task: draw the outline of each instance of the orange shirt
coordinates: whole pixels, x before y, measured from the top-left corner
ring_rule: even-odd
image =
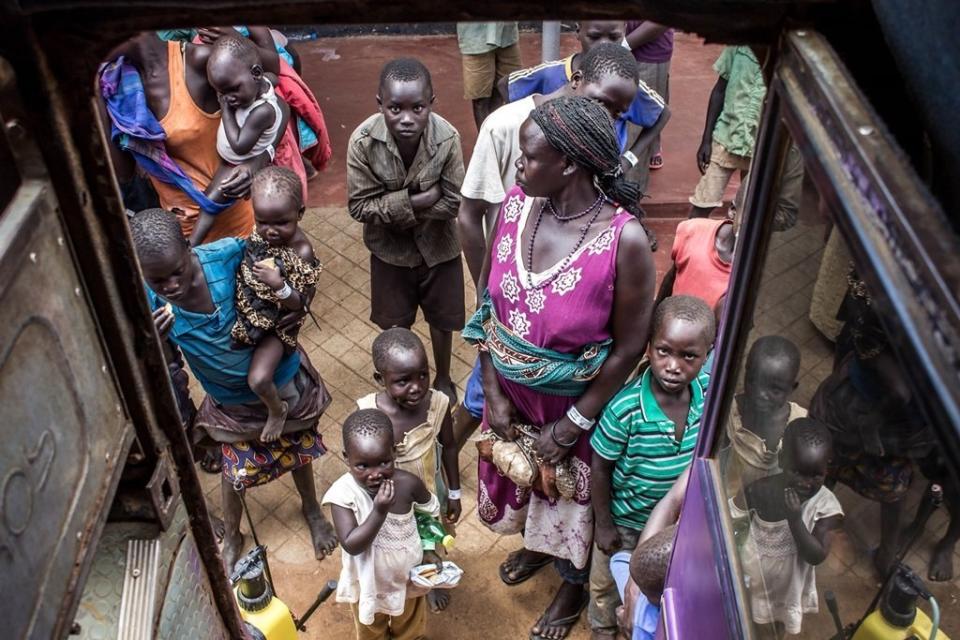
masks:
[[[170,81],[170,101],[167,114],[159,121],[167,134],[166,147],[169,154],[199,189],[206,189],[221,163],[216,146],[217,133],[220,121],[220,113],[208,114],[195,104],[186,86],[183,53],[179,42],[170,41],[168,45],[168,73]],[[224,237],[246,237],[251,233],[254,223],[251,200],[239,200],[233,206],[217,215],[216,220],[204,242],[211,242]],[[196,202],[178,188],[151,177],[151,181],[158,195],[162,208],[169,210],[177,208],[184,212],[177,214],[184,235],[189,237],[199,214],[199,207]]]
[[[718,220],[703,218],[696,218],[683,221],[677,226],[675,238],[671,254],[676,270],[676,274],[672,294],[697,296],[706,301],[712,310],[720,298],[727,290],[732,265],[721,260],[716,249],[716,237],[723,224],[733,224],[728,220]]]

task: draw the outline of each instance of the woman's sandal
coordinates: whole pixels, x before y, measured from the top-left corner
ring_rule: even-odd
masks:
[[[550,621],[544,621],[542,616],[534,626],[564,627],[565,631],[560,640],[565,638],[569,635],[570,631],[579,619],[582,613],[589,603],[590,597],[589,592],[584,591],[581,601],[576,612],[564,618]],[[529,635],[529,640],[545,640],[540,634],[535,634],[531,631]]]
[[[662,153],[659,152],[650,157],[649,166],[648,164],[650,170],[657,170],[662,168],[664,164]]]
[[[205,449],[203,455],[199,461],[199,465],[202,470],[207,473],[213,475],[221,473],[222,469],[222,458],[219,449]]]
[[[511,586],[519,584],[528,580],[540,570],[553,562],[553,557],[549,556],[545,556],[540,559],[533,562],[515,563],[513,572],[517,577],[510,577],[511,571],[506,568],[506,561],[500,564],[499,569],[499,574],[500,578],[506,585]],[[525,550],[521,549],[510,553],[507,559],[515,558]]]

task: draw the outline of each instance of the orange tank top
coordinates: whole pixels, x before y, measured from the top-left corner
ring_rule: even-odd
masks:
[[[184,50],[180,43],[171,41],[168,45],[169,107],[167,113],[159,122],[167,134],[166,144],[167,152],[201,191],[206,188],[222,162],[217,153],[216,147],[217,133],[220,122],[220,113],[208,114],[196,105],[188,90],[185,78]],[[241,200],[218,215],[205,242],[227,237],[247,237],[251,232],[254,224],[251,200]],[[168,210],[178,208],[184,213],[177,213],[184,235],[189,237],[199,213],[199,205],[175,186],[151,178],[162,207]]]

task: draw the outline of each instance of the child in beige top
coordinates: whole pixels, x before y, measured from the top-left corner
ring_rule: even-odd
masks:
[[[391,419],[396,446],[396,466],[420,478],[427,487],[441,496],[446,493],[446,521],[453,524],[459,519],[461,511],[458,453],[453,437],[452,422],[447,394],[429,388],[429,366],[424,344],[413,332],[405,328],[395,327],[382,332],[374,341],[372,348],[376,382],[384,389],[363,397],[356,401],[359,409],[379,409]],[[437,611],[445,609],[450,599],[447,590],[432,590],[427,598],[431,609]],[[438,458],[442,463],[446,484],[438,476]]]

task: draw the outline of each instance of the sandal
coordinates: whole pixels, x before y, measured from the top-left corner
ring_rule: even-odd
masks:
[[[548,621],[544,621],[542,616],[534,626],[542,625],[552,627],[564,627],[565,631],[560,637],[561,640],[568,636],[572,627],[576,624],[584,610],[588,606],[590,599],[589,592],[585,590],[581,598],[581,601],[575,613],[564,618]],[[535,634],[531,631],[529,635],[529,640],[544,640],[540,634]]]
[[[658,152],[651,157],[648,166],[650,170],[657,170],[662,168],[664,164],[662,153]]]
[[[219,449],[205,449],[199,463],[200,469],[209,474],[214,475],[221,473],[222,469],[222,458]]]
[[[525,582],[543,568],[552,563],[553,557],[549,556],[545,556],[533,562],[521,563],[516,563],[513,570],[515,577],[510,576],[511,571],[506,566],[506,562],[514,558],[523,553],[524,549],[521,549],[508,554],[507,560],[500,564],[499,569],[499,574],[500,578],[506,585],[511,586]]]

